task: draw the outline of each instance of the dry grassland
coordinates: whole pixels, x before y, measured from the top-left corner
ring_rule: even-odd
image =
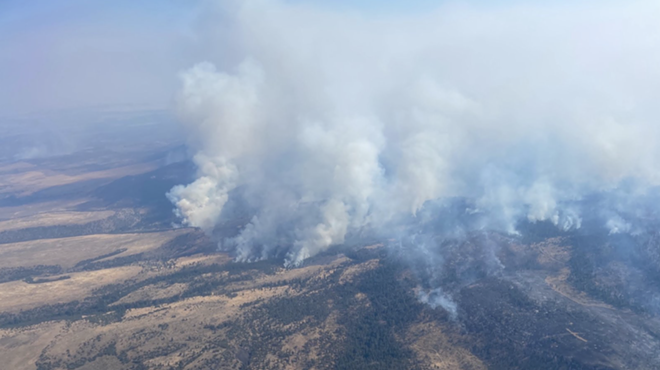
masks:
[[[109,284],[119,283],[136,276],[142,271],[142,267],[133,265],[96,271],[90,271],[67,274],[71,278],[67,279],[36,284],[29,284],[23,281],[14,281],[0,284],[0,312],[14,312],[24,309],[28,309],[47,304],[63,303],[82,299],[90,294],[93,290]]]
[[[81,198],[80,199],[61,201],[50,201],[28,204],[17,206],[0,207],[0,220],[4,222],[21,219],[25,219],[36,216],[43,215],[50,213],[62,213],[71,212],[79,205],[89,201],[91,199]]]
[[[5,221],[0,221],[0,232],[11,230],[15,230],[27,228],[42,227],[64,225],[78,225],[100,220],[105,219],[115,214],[114,211],[73,212],[73,211],[56,211],[50,212],[40,213],[23,217],[12,217],[12,219]]]
[[[419,323],[410,328],[405,342],[412,343],[411,347],[416,354],[418,358],[432,369],[445,370],[463,369],[486,370],[487,368],[478,358],[465,349],[452,344],[450,340],[443,332],[443,328],[433,322]]]
[[[148,368],[161,369],[177,368],[183,362],[186,369],[208,368],[209,363],[217,364],[217,369],[228,369],[242,366],[237,354],[242,350],[243,342],[222,325],[249,320],[251,310],[275,299],[312,294],[316,292],[285,285],[273,286],[272,283],[305,279],[312,281],[326,279],[339,269],[347,268],[341,278],[343,285],[377,267],[379,262],[375,259],[347,267],[347,257],[339,257],[324,265],[314,265],[296,269],[278,269],[270,274],[256,273],[251,280],[229,283],[222,287],[233,294],[215,294],[183,298],[167,303],[126,310],[121,320],[104,324],[85,319],[72,322],[49,322],[18,329],[0,329],[0,363],[6,363],[18,370],[36,370],[36,361],[70,361],[74,358],[89,359],[76,368],[86,370],[127,370],[132,359],[149,359],[144,363]],[[325,354],[322,339],[340,343],[347,329],[338,323],[340,312],[334,310],[326,319],[313,325],[268,323],[274,329],[297,328],[281,339],[279,350],[266,353],[267,364],[274,368],[300,370],[309,360],[321,360]],[[433,369],[486,369],[476,357],[447,338],[441,327],[433,323],[423,323],[412,327],[408,332],[398,333],[402,342],[412,343],[411,347],[420,362]],[[32,290],[7,290],[0,301],[29,302],[31,296],[43,296],[50,289],[58,291],[58,296],[86,295],[92,287],[148,273],[134,265],[119,268],[72,274],[72,279],[26,287],[22,282],[15,283],[16,287]],[[156,283],[138,289],[120,299],[119,303],[177,296],[187,289],[186,284],[172,284]],[[171,265],[169,273],[193,264],[200,265],[229,262],[228,256],[219,255],[195,256],[176,259]],[[125,356],[124,364],[115,356],[98,356],[110,347]],[[370,305],[366,296],[357,301],[351,310],[362,310]],[[223,276],[228,272],[209,273]],[[11,306],[0,306],[0,310],[6,310]]]
[[[94,258],[122,249],[127,251],[113,257],[121,257],[148,251],[159,247],[173,238],[189,232],[189,230],[181,229],[157,233],[115,234],[81,236],[55,239],[46,239],[6,244],[0,244],[0,268],[11,267],[26,267],[40,265],[59,265],[66,269],[74,266],[81,261]]]
[[[37,169],[24,166],[27,171],[15,173],[14,171],[18,168],[15,163],[4,168],[0,167],[0,190],[20,196],[25,196],[46,188],[57,186],[72,184],[77,182],[100,179],[115,179],[126,176],[145,173],[157,169],[157,163],[142,163],[139,164],[98,171],[89,172],[78,175],[69,175],[62,173],[47,169]]]
[[[48,346],[57,337],[69,331],[69,325],[61,321],[59,322],[48,322],[26,328],[4,329],[0,329],[0,363],[4,369],[19,370],[36,370],[35,364],[42,350]]]

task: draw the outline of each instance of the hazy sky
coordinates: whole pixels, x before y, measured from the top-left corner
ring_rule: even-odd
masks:
[[[190,43],[187,25],[193,16],[194,3],[180,1],[130,1],[122,0],[109,2],[72,0],[52,1],[26,1],[2,0],[0,6],[0,114],[6,115],[15,113],[86,106],[125,104],[167,104],[177,85],[177,71],[193,62],[194,55],[189,55],[185,49]]]
[[[202,0],[144,0],[140,1],[120,0],[113,1],[87,0],[1,0],[0,8],[0,116],[32,112],[95,106],[130,104],[168,106],[179,84],[178,73],[205,58],[205,44],[199,40],[195,29],[201,6],[211,2]],[[347,0],[291,0],[290,2],[346,11],[380,14],[422,11],[436,6],[444,1],[418,0],[413,1]],[[485,4],[480,0],[471,0],[463,3]]]
[[[1,0],[0,8],[0,116],[51,110],[112,105],[142,105],[169,106],[179,84],[178,74],[195,63],[209,58],[217,60],[218,54],[208,56],[208,40],[200,39],[200,18],[204,18],[211,0],[145,0],[141,1],[119,0],[110,2],[97,0],[34,0],[30,1]],[[289,0],[293,3],[358,13],[385,14],[422,12],[446,3],[441,0],[385,1],[376,0]],[[528,0],[501,0],[493,3],[480,0],[464,0],[457,3],[487,7],[494,7],[512,3],[535,3]],[[220,23],[222,19],[214,19],[206,22]]]

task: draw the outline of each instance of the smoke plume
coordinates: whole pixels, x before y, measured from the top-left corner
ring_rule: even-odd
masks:
[[[288,265],[297,266],[305,259],[361,233],[392,236],[413,220],[438,219],[437,205],[447,199],[465,199],[456,217],[469,219],[469,228],[516,234],[519,221],[549,221],[564,231],[579,229],[585,216],[581,202],[593,194],[618,193],[621,199],[633,199],[660,184],[660,124],[660,68],[660,6],[657,1],[544,3],[539,5],[460,6],[447,4],[431,12],[399,15],[355,13],[263,0],[213,2],[204,14],[222,24],[218,25],[207,19],[200,31],[209,43],[211,60],[197,64],[181,74],[182,86],[177,99],[180,117],[187,129],[199,175],[193,183],[176,187],[168,194],[184,224],[214,231],[232,197],[240,197],[251,211],[251,221],[235,235],[223,237],[222,247],[234,250],[239,260],[251,261],[284,254]],[[632,233],[636,228],[627,217],[624,200],[599,209],[604,225],[612,233]],[[423,300],[447,304],[442,292],[419,293]],[[446,232],[459,232],[458,228],[446,227]]]

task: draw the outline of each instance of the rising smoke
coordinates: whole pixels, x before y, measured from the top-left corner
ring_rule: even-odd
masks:
[[[183,223],[211,232],[221,219],[225,205],[238,193],[254,212],[250,223],[237,234],[221,240],[222,247],[235,250],[238,261],[253,261],[284,253],[287,265],[296,266],[309,257],[363,232],[392,235],[403,220],[435,218],[431,205],[446,199],[466,199],[458,217],[469,217],[471,228],[516,234],[518,221],[550,221],[561,230],[579,229],[585,216],[580,202],[592,194],[616,193],[625,199],[639,195],[660,184],[660,124],[660,68],[660,5],[655,1],[644,1],[525,5],[473,6],[446,5],[428,13],[397,15],[342,12],[274,1],[249,0],[214,2],[205,13],[221,25],[208,20],[201,28],[214,53],[212,62],[201,62],[183,73],[177,108],[190,136],[198,177],[192,184],[176,186],[168,195]],[[634,230],[623,209],[625,202],[599,210],[610,233],[625,233]],[[443,292],[420,293],[420,299],[443,304]]]

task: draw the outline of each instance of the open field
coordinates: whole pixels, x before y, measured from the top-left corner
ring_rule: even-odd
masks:
[[[11,225],[19,225],[23,222],[30,222],[31,217],[37,217],[36,223],[43,222],[40,220],[53,219],[57,219],[61,213],[75,212],[76,207],[90,200],[89,198],[81,197],[81,198],[66,200],[53,200],[15,206],[10,206],[0,207],[0,218],[1,222],[8,222],[6,229],[17,229]],[[52,224],[48,226],[57,226]],[[68,223],[63,224],[68,226]]]
[[[44,239],[25,242],[6,244],[0,244],[0,268],[15,267],[28,267],[40,265],[58,265],[64,268],[71,268],[81,261],[96,258],[113,252],[122,251],[115,257],[122,257],[146,252],[154,249],[177,236],[184,234],[189,230],[174,230],[160,233],[153,233],[94,235],[55,239]]]
[[[11,230],[40,227],[56,226],[61,225],[69,225],[73,224],[77,225],[100,220],[105,219],[115,214],[115,212],[110,210],[102,211],[83,212],[65,211],[58,211],[56,210],[23,217],[14,217],[5,221],[0,221],[0,232]]]
[[[19,196],[26,196],[43,189],[86,181],[104,179],[117,179],[126,176],[139,174],[151,171],[157,168],[157,163],[144,163],[105,170],[88,172],[83,174],[71,175],[50,170],[42,170],[38,169],[32,170],[30,166],[18,167],[27,171],[13,172],[18,168],[12,165],[2,173],[3,169],[0,168],[1,177],[0,178],[0,193],[10,193]]]
[[[43,305],[69,302],[84,299],[94,290],[109,284],[120,283],[137,275],[143,270],[138,266],[126,266],[124,267],[112,268],[96,271],[89,271],[52,276],[55,280],[61,276],[66,276],[66,279],[58,280],[36,284],[23,281],[14,281],[0,284],[0,312],[13,312],[23,309],[30,309]]]

